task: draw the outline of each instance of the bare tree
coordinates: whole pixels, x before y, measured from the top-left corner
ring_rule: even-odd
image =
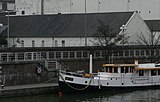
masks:
[[[148,30],[150,32],[146,32],[145,34],[141,32],[138,36],[137,34],[138,39],[137,42],[139,45],[144,45],[148,47],[149,52],[150,51],[149,55],[150,53],[149,58],[150,56],[150,62],[153,62],[153,57],[155,53],[154,52],[154,51],[156,48],[160,43],[160,34],[157,33],[153,31],[153,27],[150,31],[149,27]]]
[[[104,56],[107,62],[108,60],[108,59],[112,54],[114,48],[118,45],[123,45],[127,43],[128,43],[128,39],[129,37],[124,36],[127,35],[123,32],[124,33],[113,33],[113,30],[115,29],[111,28],[110,27],[110,26],[106,24],[105,25],[102,21],[98,20],[99,25],[96,30],[95,36],[96,36],[95,40],[97,40],[96,44],[99,46],[104,46],[105,50],[105,54],[104,52],[105,56]]]

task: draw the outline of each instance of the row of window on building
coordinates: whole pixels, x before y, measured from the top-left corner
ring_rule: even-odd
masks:
[[[37,52],[20,52],[4,53],[0,53],[0,59],[1,61],[12,60],[10,59],[15,60],[39,60],[41,58],[48,59],[46,60],[61,59],[76,59],[85,58],[89,58],[89,56],[92,52],[93,58],[104,58],[105,56],[105,51],[98,50],[93,51],[89,51],[85,50],[87,51],[53,51]],[[119,57],[125,56],[126,57],[144,57],[151,56],[151,52],[151,50],[129,50],[125,51],[119,50],[121,51],[113,51],[113,54],[109,57],[112,58],[113,56],[113,59]],[[160,51],[159,49],[155,49],[157,50],[152,51],[153,54],[152,55],[158,56],[160,55]]]
[[[25,47],[25,44],[24,39],[23,41],[22,39],[20,43],[18,39],[17,42],[18,43],[19,43],[21,47]],[[31,47],[38,47],[36,45],[39,45],[35,43],[37,42],[34,40],[32,40],[32,44]],[[44,40],[41,41],[41,46],[39,47],[46,47],[46,44]],[[57,40],[56,39],[53,46],[57,47],[59,45]],[[61,46],[64,47],[65,45],[65,40],[62,40],[61,42]]]

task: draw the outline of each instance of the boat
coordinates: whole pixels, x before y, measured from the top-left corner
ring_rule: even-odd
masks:
[[[85,73],[84,71],[80,71],[72,72],[65,70],[60,70],[59,75],[59,82],[58,80],[60,91],[64,93],[75,92],[93,91],[97,92],[98,91],[111,90],[124,89],[131,88],[129,89],[138,88],[142,89],[145,88],[160,88],[160,64],[154,63],[149,63],[139,64],[137,60],[132,64],[104,64],[102,65],[102,69],[100,70],[96,73],[92,73],[92,68],[91,70],[92,65],[90,64],[91,65],[90,69],[90,73]]]

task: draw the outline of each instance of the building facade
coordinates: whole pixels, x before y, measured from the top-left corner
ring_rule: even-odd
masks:
[[[16,8],[17,15],[30,15],[34,14],[38,15],[43,14],[48,14],[67,13],[85,13],[85,12],[89,13],[108,12],[114,12],[133,11],[138,11],[141,15],[143,19],[160,19],[160,0],[117,0],[119,1],[115,0],[15,0]]]
[[[95,35],[96,33],[97,28],[99,24],[98,20],[101,20],[104,24],[109,25],[112,30],[112,33],[120,34],[124,34],[129,38],[128,43],[129,44],[136,44],[137,34],[139,34],[149,32],[149,28],[137,12],[112,12],[108,13],[91,13],[83,14],[85,13],[79,14],[63,14],[45,15],[41,15],[15,16],[11,16],[9,17],[10,21],[9,30],[9,37],[7,37],[8,34],[8,30],[3,31],[3,34],[9,39],[9,46],[22,47],[49,47],[80,46],[97,46],[98,42],[97,36]],[[7,24],[7,17],[1,17],[0,19],[0,23],[4,25],[5,27]],[[126,29],[121,29],[121,28],[124,24],[125,28]]]
[[[15,0],[0,0],[0,12],[5,11],[14,11],[15,9]]]

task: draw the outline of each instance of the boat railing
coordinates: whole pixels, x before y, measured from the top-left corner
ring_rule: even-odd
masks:
[[[98,76],[98,73],[94,73],[90,74],[86,73],[83,71],[70,72],[66,70],[61,70],[60,73],[67,75],[79,77],[86,77],[87,78],[94,77]]]

